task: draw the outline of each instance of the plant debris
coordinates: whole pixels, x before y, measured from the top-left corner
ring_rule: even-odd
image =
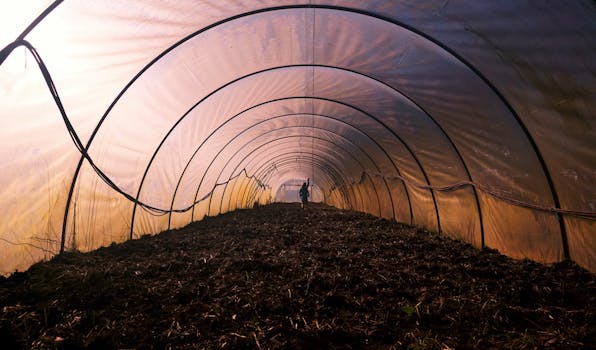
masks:
[[[581,349],[596,345],[595,276],[570,262],[546,265],[526,260],[513,260],[490,249],[477,249],[468,244],[420,229],[366,215],[314,204],[304,211],[296,204],[275,204],[251,210],[241,210],[209,218],[180,229],[117,244],[88,253],[69,252],[0,280],[0,343],[6,348],[67,349],[78,348],[195,349],[199,348],[300,349],[324,348],[349,349],[359,348],[380,349]]]

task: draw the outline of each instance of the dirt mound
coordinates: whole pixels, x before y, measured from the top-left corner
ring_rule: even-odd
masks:
[[[303,212],[297,204],[276,204],[252,210],[243,210],[207,219],[184,228],[107,247],[87,254],[68,253],[0,281],[0,343],[9,348],[161,348],[184,349],[211,348],[292,349],[330,348],[483,349],[584,348],[596,343],[596,293],[595,276],[569,262],[547,266],[532,262],[511,260],[492,250],[478,250],[464,243],[422,230],[361,214],[315,205]]]

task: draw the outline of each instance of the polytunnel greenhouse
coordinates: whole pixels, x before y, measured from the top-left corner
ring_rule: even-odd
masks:
[[[281,203],[298,202],[298,187],[308,179],[312,212],[336,209],[370,214],[388,225],[400,224],[471,245],[477,252],[496,251],[518,262],[549,264],[572,262],[593,274],[596,269],[596,5],[591,1],[335,0],[185,1],[83,1],[4,2],[0,7],[0,107],[3,124],[0,130],[2,170],[0,174],[0,273],[5,276],[63,255],[96,251],[170,230],[183,230],[187,225],[245,209],[257,210]],[[256,332],[246,340],[261,348]],[[279,215],[302,215],[297,204],[293,212]],[[245,341],[241,332],[235,341]],[[594,304],[587,307],[594,316]]]

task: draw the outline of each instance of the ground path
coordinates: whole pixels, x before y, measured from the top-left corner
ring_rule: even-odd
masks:
[[[314,348],[483,349],[585,348],[596,343],[596,277],[571,263],[561,263],[549,266],[507,258],[492,250],[478,250],[467,244],[419,229],[357,213],[316,205],[303,212],[297,204],[275,204],[252,210],[241,210],[207,219],[184,228],[115,245],[89,253],[69,253],[0,281],[0,344],[14,348],[189,348],[310,349]]]

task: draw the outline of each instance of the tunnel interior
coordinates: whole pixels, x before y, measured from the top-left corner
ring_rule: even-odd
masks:
[[[311,200],[416,226],[515,257],[547,263],[570,260],[593,272],[596,268],[596,118],[596,32],[596,6],[590,1],[542,3],[531,2],[396,1],[241,1],[222,6],[219,1],[169,2],[150,0],[141,3],[46,1],[34,6],[3,5],[0,62],[0,105],[2,110],[0,196],[3,219],[0,223],[0,273],[7,274],[66,251],[85,251],[183,226],[207,217],[274,202],[296,202],[298,186],[310,178]]]

